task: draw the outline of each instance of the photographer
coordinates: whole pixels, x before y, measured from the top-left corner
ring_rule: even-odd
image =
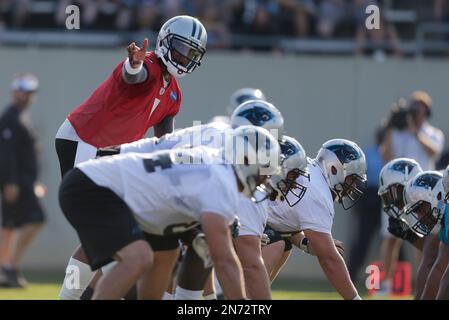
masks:
[[[404,99],[400,99],[393,107],[388,121],[386,135],[381,150],[385,162],[401,157],[414,159],[419,163],[424,171],[435,169],[436,162],[440,156],[444,145],[444,135],[441,130],[431,125],[427,121],[431,115],[432,105],[432,99],[425,91],[414,91],[411,96],[410,101],[408,105]],[[385,280],[381,285],[381,289],[386,293],[390,292],[389,284],[393,274],[394,266],[398,258],[402,240],[392,236],[388,231],[388,220],[387,215],[383,214],[382,233],[384,237],[383,246],[383,257],[385,269]],[[416,288],[416,297],[421,295],[427,276],[434,262],[438,248],[438,239],[437,235],[433,234],[425,238],[422,258],[418,270]]]
[[[400,99],[393,107],[387,126],[386,138],[382,146],[382,152],[385,161],[389,161],[395,158],[404,157],[415,159],[421,165],[424,170],[431,170],[435,169],[435,164],[442,151],[444,144],[444,136],[442,131],[427,122],[431,114],[432,101],[429,95],[423,91],[414,91],[408,105],[404,99]]]

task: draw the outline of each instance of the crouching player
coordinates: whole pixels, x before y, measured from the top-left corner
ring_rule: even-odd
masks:
[[[334,139],[323,144],[315,159],[309,161],[308,168],[310,180],[300,177],[297,182],[307,187],[307,191],[301,201],[292,207],[285,201],[275,201],[270,203],[268,222],[271,235],[275,238],[262,251],[266,267],[273,279],[286,259],[283,245],[279,246],[279,243],[290,243],[302,249],[312,249],[329,281],[343,298],[356,300],[361,299],[351,280],[345,263],[340,253],[343,249],[340,243],[332,239],[331,233],[334,213],[333,201],[335,201],[343,205],[346,210],[352,207],[362,195],[366,187],[366,161],[363,151],[353,142],[341,139]]]
[[[246,298],[241,267],[232,246],[229,226],[234,220],[237,209],[239,191],[251,198],[260,183],[266,178],[265,174],[279,174],[279,147],[277,141],[264,129],[251,126],[238,128],[232,137],[234,146],[223,151],[225,162],[220,161],[220,150],[201,147],[158,152],[151,154],[130,153],[89,161],[79,165],[64,177],[60,190],[60,203],[66,217],[76,230],[85,249],[91,269],[95,270],[114,260],[118,263],[98,281],[93,299],[117,299],[123,297],[134,283],[138,281],[138,298],[143,299],[154,296],[152,280],[159,277],[169,280],[170,269],[164,270],[164,274],[153,274],[151,267],[153,251],[145,240],[145,235],[163,237],[182,232],[201,224],[207,240],[212,260],[226,296],[232,299]],[[257,159],[256,164],[248,159]],[[232,162],[236,153],[239,157]],[[163,295],[162,289],[158,297]],[[266,160],[261,164],[260,159]],[[269,160],[265,157],[270,154]]]

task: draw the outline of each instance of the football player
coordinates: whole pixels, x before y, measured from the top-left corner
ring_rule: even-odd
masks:
[[[278,109],[268,102],[251,100],[240,105],[234,112],[231,118],[231,126],[217,122],[187,128],[179,130],[174,133],[166,135],[160,139],[155,138],[145,139],[132,143],[123,145],[117,148],[99,150],[100,156],[118,152],[124,153],[131,152],[152,152],[156,150],[164,150],[186,145],[196,146],[203,145],[214,148],[222,148],[226,134],[230,132],[231,127],[235,128],[245,125],[256,125],[272,131],[275,136],[282,136],[283,128],[283,118]],[[239,209],[236,213],[240,221],[240,227],[239,236],[234,239],[234,244],[243,267],[245,278],[252,281],[246,281],[248,296],[253,299],[269,299],[271,296],[269,288],[269,283],[265,267],[261,258],[260,243],[267,217],[267,212],[263,202],[256,204],[241,196],[239,202]],[[203,287],[211,270],[196,252],[189,247],[186,251],[179,275],[176,293],[178,299],[200,299],[203,293]],[[294,150],[289,150],[293,155],[305,158],[305,153],[301,146],[297,143]],[[166,264],[161,258],[158,263],[154,263],[162,269],[166,268]],[[302,163],[298,163],[296,168],[304,169]],[[165,247],[159,249],[171,249]]]
[[[154,236],[165,237],[167,242],[172,241],[173,234],[183,232],[200,224],[207,239],[211,257],[226,296],[232,299],[246,299],[242,271],[231,242],[229,226],[234,220],[238,205],[240,192],[249,197],[253,197],[259,185],[270,174],[279,174],[279,144],[267,130],[252,126],[244,126],[235,130],[231,138],[231,146],[221,150],[204,147],[177,149],[146,154],[131,153],[87,161],[79,165],[64,177],[60,190],[60,204],[65,215],[77,232],[84,248],[91,268],[95,270],[116,259],[117,264],[100,278],[93,295],[94,299],[121,299],[137,280],[139,299],[154,298],[153,280],[163,278],[168,281],[159,293],[160,299],[168,284],[171,268],[155,274],[152,265],[153,253],[145,238],[150,242]],[[176,255],[171,265],[175,263]]]
[[[391,161],[384,165],[379,176],[379,185],[378,194],[381,199],[384,211],[388,216],[382,217],[382,219],[388,219],[388,231],[394,236],[389,238],[384,253],[392,252],[392,254],[386,254],[384,258],[384,268],[385,276],[380,286],[383,292],[389,292],[391,287],[390,282],[393,276],[393,263],[398,255],[402,240],[406,240],[416,247],[421,251],[422,249],[422,241],[416,241],[419,237],[399,218],[402,210],[405,205],[403,195],[404,190],[408,182],[415,177],[418,173],[422,172],[422,168],[415,160],[406,158],[398,158]]]
[[[440,254],[434,267],[432,268],[436,269],[437,277],[435,283],[439,283],[439,289],[436,298],[439,299],[449,300],[449,265],[447,265],[445,270],[442,276],[440,281],[437,276],[442,273],[440,266],[444,265],[444,262],[448,263],[449,259],[449,204],[448,206],[449,198],[449,166],[443,171],[443,184],[444,190],[446,194],[445,201],[446,202],[445,211],[439,236],[441,242],[440,247]],[[437,263],[440,260],[440,256],[442,261],[439,266]],[[430,278],[433,273],[433,269],[429,277]]]
[[[421,295],[416,297],[418,299],[425,300],[429,300],[437,298],[440,299],[448,299],[447,290],[447,279],[443,275],[447,269],[449,261],[449,242],[447,229],[448,215],[447,197],[449,189],[447,185],[445,185],[447,174],[447,169],[442,172],[444,172],[444,176],[440,183],[435,184],[437,185],[432,189],[432,192],[427,192],[428,200],[426,200],[434,206],[438,203],[437,208],[434,209],[440,213],[444,212],[441,221],[441,226],[437,224],[437,228],[440,227],[439,234],[439,241],[438,255],[430,271],[427,276]],[[444,194],[442,197],[440,193]]]
[[[273,280],[285,259],[283,251],[285,241],[277,241],[287,238],[288,242],[317,256],[320,264],[328,280],[343,298],[356,300],[361,299],[351,280],[345,263],[341,255],[343,248],[341,243],[333,239],[331,233],[334,214],[334,202],[340,203],[344,209],[349,209],[359,200],[366,188],[366,162],[364,152],[353,142],[342,139],[333,139],[323,144],[315,159],[310,159],[307,169],[310,175],[310,180],[303,177],[298,178],[298,182],[307,187],[307,191],[301,201],[292,207],[285,201],[275,201],[269,203],[269,213],[267,230],[274,239],[267,246],[263,247],[262,252],[268,272]]]
[[[128,46],[128,58],[120,62],[109,77],[97,88],[87,100],[70,113],[56,134],[56,147],[62,176],[75,165],[95,157],[98,148],[135,141],[144,137],[149,128],[154,127],[154,136],[159,137],[166,133],[173,131],[175,115],[179,112],[182,98],[177,79],[193,72],[201,63],[206,50],[207,34],[203,25],[195,18],[188,16],[176,16],[165,23],[158,34],[155,51],[147,52],[148,39],[145,39],[141,48],[134,43]],[[95,277],[86,264],[86,256],[80,246],[75,252],[69,262],[69,266],[76,266],[80,271],[81,285],[82,289]],[[64,284],[60,294],[61,299],[79,299],[83,290],[68,289]]]

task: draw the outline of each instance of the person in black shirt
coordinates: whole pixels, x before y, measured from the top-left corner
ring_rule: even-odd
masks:
[[[38,199],[37,195],[43,196],[45,192],[44,186],[37,184],[38,168],[36,146],[36,142],[27,122],[22,115],[25,110],[32,104],[38,85],[38,80],[33,74],[23,73],[14,77],[11,87],[12,93],[12,101],[0,117],[0,187],[2,219],[2,229],[0,239],[0,286],[7,287],[25,287],[26,281],[19,275],[18,268],[24,252],[41,229],[45,220],[44,213]]]

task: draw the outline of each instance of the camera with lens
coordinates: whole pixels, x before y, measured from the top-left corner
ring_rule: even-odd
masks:
[[[411,113],[410,111],[411,111],[405,99],[402,98],[393,104],[389,118],[387,124],[388,127],[393,128],[399,130],[403,130],[407,129],[408,125],[408,118]]]

